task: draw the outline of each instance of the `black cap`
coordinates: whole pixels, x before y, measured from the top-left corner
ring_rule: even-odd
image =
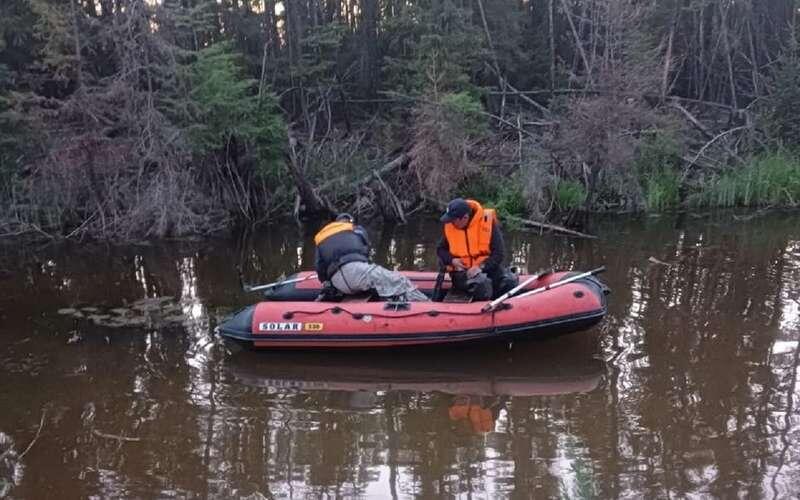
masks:
[[[470,212],[470,207],[466,200],[460,198],[456,198],[449,202],[446,211],[440,219],[444,223],[450,222],[455,219],[459,219]]]
[[[336,217],[336,221],[339,222],[346,221],[351,223],[355,222],[353,216],[348,213],[341,213]]]

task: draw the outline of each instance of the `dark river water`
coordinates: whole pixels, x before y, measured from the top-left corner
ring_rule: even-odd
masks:
[[[0,498],[158,497],[203,498],[433,497],[520,498],[796,498],[800,490],[800,406],[797,381],[800,362],[800,217],[795,213],[743,214],[721,213],[608,220],[592,228],[599,240],[580,240],[507,231],[512,263],[531,273],[541,268],[586,269],[606,265],[602,279],[612,288],[608,318],[591,330],[554,339],[468,350],[321,354],[253,352],[219,342],[212,331],[221,318],[257,298],[241,292],[235,267],[241,265],[249,282],[264,282],[313,265],[312,228],[270,227],[237,239],[114,247],[49,246],[42,248],[0,245]],[[403,268],[434,269],[438,225],[420,223],[388,229],[370,228],[378,262]]]

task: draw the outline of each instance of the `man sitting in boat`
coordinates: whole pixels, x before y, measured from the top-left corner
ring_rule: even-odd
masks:
[[[502,265],[504,257],[504,242],[495,211],[491,209],[484,209],[477,201],[457,198],[448,203],[447,210],[440,220],[445,223],[437,251],[440,264],[450,270],[453,289],[470,294],[474,300],[487,300],[499,296],[513,288],[518,282],[517,277]]]
[[[369,261],[369,241],[366,230],[361,226],[355,225],[353,217],[349,214],[343,213],[320,230],[315,237],[316,251],[315,265],[318,278],[323,284],[323,290],[332,287],[346,296],[375,291],[383,300],[416,301],[429,301],[428,297],[420,291],[402,274],[386,269]]]

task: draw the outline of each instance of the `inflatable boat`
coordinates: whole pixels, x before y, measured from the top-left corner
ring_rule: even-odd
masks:
[[[490,302],[485,301],[473,302],[446,299],[452,294],[447,279],[437,288],[437,272],[403,272],[426,295],[444,294],[444,302],[396,302],[376,301],[370,297],[349,297],[339,302],[316,301],[322,286],[312,272],[302,272],[288,278],[265,293],[266,300],[244,308],[219,326],[218,331],[224,338],[247,343],[257,348],[327,349],[346,348],[389,348],[431,345],[445,345],[519,341],[586,330],[601,321],[607,312],[607,287],[594,276],[604,268],[588,272],[554,272],[531,276],[521,275],[519,288],[514,295]]]

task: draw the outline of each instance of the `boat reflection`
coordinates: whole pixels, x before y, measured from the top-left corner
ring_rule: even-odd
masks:
[[[367,353],[335,353],[261,352],[243,351],[231,356],[225,364],[235,379],[250,387],[272,390],[374,392],[394,391],[435,392],[456,395],[481,396],[542,396],[591,392],[601,385],[605,364],[597,358],[596,340],[591,334],[581,339],[564,337],[538,342],[514,345],[512,349],[502,346],[488,348],[451,351],[423,351],[416,353],[371,352]]]

